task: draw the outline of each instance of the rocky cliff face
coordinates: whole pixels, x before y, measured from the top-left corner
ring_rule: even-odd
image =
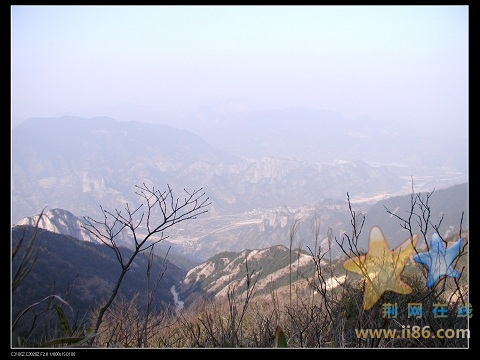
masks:
[[[67,210],[61,209],[52,209],[40,214],[29,217],[25,217],[16,223],[15,226],[26,225],[35,227],[36,226],[54,233],[71,236],[77,239],[89,242],[101,243],[101,241],[90,232],[84,228],[82,220]],[[123,232],[116,237],[116,240],[119,246],[131,247],[132,242],[127,233]]]
[[[24,218],[17,222],[15,225],[21,225],[38,226],[40,228],[59,234],[69,235],[78,239],[91,242],[97,242],[97,240],[87,231],[82,228],[82,223],[80,219],[67,210],[59,209],[46,210],[45,213]]]

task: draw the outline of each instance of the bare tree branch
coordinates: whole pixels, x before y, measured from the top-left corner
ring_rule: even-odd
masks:
[[[131,209],[128,203],[123,211],[116,209],[112,212],[105,210],[101,207],[104,217],[102,221],[93,219],[89,217],[84,217],[85,222],[83,228],[114,251],[122,270],[110,297],[100,310],[94,329],[95,334],[101,325],[104,314],[111,305],[117,295],[123,279],[137,255],[148,249],[152,249],[158,243],[168,238],[164,231],[177,224],[184,221],[195,219],[200,215],[206,213],[211,202],[201,188],[190,192],[184,189],[186,195],[182,201],[175,197],[171,188],[167,183],[167,190],[161,191],[144,183],[142,186],[137,186],[136,194],[143,198],[143,203],[135,209]],[[124,259],[121,249],[117,242],[117,238],[124,235],[125,230],[127,235],[133,239],[134,245],[134,251],[128,258]],[[146,234],[141,234],[140,227],[146,222]]]

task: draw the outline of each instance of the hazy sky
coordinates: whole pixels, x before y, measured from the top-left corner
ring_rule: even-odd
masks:
[[[468,135],[468,6],[32,6],[12,6],[12,68],[12,114],[14,118],[71,114],[81,110],[111,108],[125,103],[162,109],[184,109],[230,99],[245,100],[261,108],[279,108],[299,106],[336,111],[352,118],[364,116],[433,126],[464,135]]]

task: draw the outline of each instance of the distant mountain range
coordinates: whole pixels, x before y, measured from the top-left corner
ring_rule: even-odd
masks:
[[[325,235],[329,227],[340,237],[349,219],[347,195],[357,211],[370,212],[365,221],[383,223],[391,219],[380,204],[377,210],[367,208],[372,204],[412,192],[439,191],[453,185],[467,184],[467,173],[464,166],[467,160],[466,142],[450,136],[450,142],[430,138],[388,123],[378,124],[369,119],[353,121],[332,113],[299,109],[289,109],[284,111],[229,113],[202,112],[191,118],[178,119],[178,125],[198,131],[202,136],[167,125],[135,122],[122,122],[103,117],[86,119],[75,117],[29,119],[12,129],[12,225],[45,211],[64,209],[80,219],[84,216],[102,218],[102,209],[123,209],[125,205],[138,206],[140,202],[135,186],[144,183],[163,189],[168,183],[179,196],[182,190],[203,189],[212,201],[207,213],[181,227],[171,228],[164,250],[170,245],[174,253],[189,254],[189,265],[197,264],[220,252],[288,244],[289,228],[293,220],[299,218],[306,224],[315,216],[321,220],[320,234]],[[464,185],[462,195],[434,211],[450,213],[448,208],[459,202],[465,209],[468,188]],[[81,233],[65,232],[78,238],[86,236]],[[66,224],[50,224],[59,229]],[[391,225],[401,231],[400,225]]]
[[[468,178],[468,145],[466,139],[456,139],[454,134],[445,134],[445,139],[436,138],[387,123],[378,123],[368,119],[353,121],[331,113],[298,109],[234,114],[212,113],[199,114],[183,126],[194,124],[201,137],[190,131],[177,129],[172,126],[137,122],[120,122],[110,118],[82,118],[74,117],[29,119],[12,129],[12,224],[24,217],[38,214],[44,209],[64,208],[80,216],[101,216],[100,205],[107,209],[122,208],[127,203],[139,203],[134,187],[145,182],[162,188],[169,184],[175,189],[204,189],[213,202],[209,214],[214,216],[281,207],[295,208],[329,198],[345,201],[347,191],[355,200],[382,196],[386,197],[409,193],[412,177],[417,191],[428,191],[466,182]]]
[[[186,270],[221,252],[264,248],[277,245],[288,246],[291,240],[291,226],[298,221],[294,246],[303,248],[315,246],[315,240],[326,246],[328,231],[340,241],[345,233],[351,234],[351,212],[347,201],[327,199],[312,205],[306,205],[296,209],[284,207],[273,209],[259,209],[255,211],[222,216],[202,217],[193,220],[187,225],[169,228],[169,237],[161,242],[157,248],[160,255],[169,251],[169,259],[178,266]],[[459,232],[461,224],[463,230],[468,230],[469,225],[468,200],[468,182],[427,193],[419,194],[428,205],[430,226],[427,235],[427,240],[434,230],[431,224],[438,225],[440,235],[446,237]],[[360,238],[359,245],[366,249],[368,231],[373,226],[380,226],[386,237],[391,239],[393,247],[408,237],[408,232],[403,228],[400,220],[386,211],[389,211],[405,219],[411,210],[411,195],[403,195],[385,199],[372,204],[365,203],[351,204],[352,209],[356,214],[364,216],[363,234]],[[82,226],[84,220],[68,211],[59,209],[45,211],[39,224],[41,228],[87,241],[97,242]],[[39,216],[32,216],[20,220],[17,224],[35,226]],[[116,241],[126,247],[132,246],[132,240],[120,234]],[[334,258],[343,254],[334,241],[331,245],[331,254]],[[419,232],[417,221],[412,220],[412,230]],[[314,226],[318,226],[318,240],[314,235]]]

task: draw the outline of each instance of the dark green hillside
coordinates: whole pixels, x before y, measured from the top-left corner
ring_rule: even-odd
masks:
[[[38,228],[34,243],[34,251],[38,250],[38,256],[32,270],[12,295],[12,317],[15,318],[18,312],[52,294],[58,295],[70,304],[78,318],[83,318],[87,312],[103,302],[111,293],[118,279],[121,270],[120,265],[113,250],[102,244],[92,243],[78,240],[72,237],[54,233]],[[154,307],[158,308],[167,304],[173,304],[173,297],[171,291],[172,286],[179,283],[185,275],[185,271],[162,258],[156,257],[151,270],[151,279],[147,279],[147,268],[148,252],[137,257],[122,282],[118,298],[130,299],[135,293],[140,293],[139,302],[145,304],[148,291],[148,280],[151,290],[155,285],[156,280],[164,273],[154,297]],[[15,274],[26,247],[34,232],[34,228],[30,226],[17,226],[12,229],[12,250],[20,239],[24,238],[21,248],[12,261],[12,274]],[[122,257],[126,258],[130,256],[131,250],[122,247]],[[44,308],[45,304],[38,306]]]

